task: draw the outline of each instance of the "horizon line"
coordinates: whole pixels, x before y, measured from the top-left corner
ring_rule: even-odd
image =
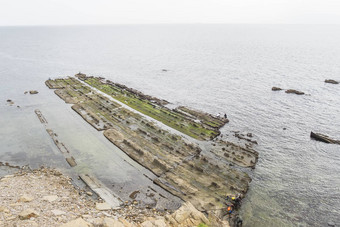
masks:
[[[112,26],[133,25],[183,25],[340,25],[340,23],[218,23],[194,22],[192,23],[118,23],[98,24],[24,24],[4,25],[0,25],[0,27],[50,27],[79,26]]]

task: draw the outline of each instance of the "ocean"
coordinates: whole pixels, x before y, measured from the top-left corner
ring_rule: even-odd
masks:
[[[79,72],[103,77],[139,90],[147,94],[168,100],[175,106],[184,105],[215,114],[226,113],[231,122],[221,129],[226,138],[237,141],[233,136],[233,131],[253,134],[258,143],[255,148],[260,154],[256,169],[251,171],[252,180],[249,191],[242,203],[241,214],[245,226],[326,226],[332,223],[340,225],[340,146],[310,140],[310,131],[323,133],[340,140],[340,85],[326,84],[325,79],[340,80],[340,26],[336,25],[113,25],[104,26],[4,27],[0,28],[0,161],[12,165],[29,165],[32,169],[43,165],[60,168],[67,172],[72,173],[34,113],[34,109],[40,109],[59,138],[74,152],[78,165],[75,169],[76,173],[91,172],[99,177],[124,197],[124,189],[139,186],[146,188],[152,184],[147,183],[143,174],[148,174],[146,170],[132,161],[84,121],[50,90],[44,84],[46,79],[73,75]],[[273,86],[296,89],[307,93],[302,96],[271,90]],[[23,94],[29,90],[39,90],[39,95]],[[6,99],[10,99],[15,103],[10,106]]]

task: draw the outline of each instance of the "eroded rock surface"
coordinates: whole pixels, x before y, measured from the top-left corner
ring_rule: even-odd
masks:
[[[50,80],[45,83],[52,88],[62,88],[58,96],[67,102],[71,99],[76,103],[71,107],[75,111],[97,130],[104,131],[104,136],[117,146],[133,159],[154,173],[158,178],[154,179],[155,183],[173,194],[194,205],[199,211],[212,210],[225,206],[225,195],[245,194],[248,189],[248,185],[251,180],[244,168],[254,168],[258,158],[258,153],[252,149],[244,148],[232,143],[221,140],[213,141],[202,141],[198,143],[193,140],[186,139],[178,134],[169,131],[146,119],[143,115],[130,111],[111,99],[100,94],[73,78]],[[184,128],[189,126],[202,132],[202,138],[214,138],[216,130],[229,120],[225,118],[220,118],[184,107],[180,107],[171,112],[158,105],[153,105],[149,111],[153,113],[164,113],[160,115],[148,114],[158,120],[160,116],[170,115],[171,125],[177,125]],[[151,99],[144,97],[133,89],[133,93],[123,85],[118,85],[111,82],[103,84],[103,79],[83,76],[81,78],[97,88],[105,91],[119,100],[135,102],[132,107],[139,105],[149,105]],[[127,99],[123,98],[122,92],[126,92],[123,97],[133,97],[133,99]],[[140,101],[135,101],[137,96]],[[237,164],[238,168],[232,166]]]
[[[217,221],[213,218],[207,217],[196,209],[192,204],[188,202],[183,204],[179,209],[172,213],[166,212],[161,213],[153,210],[134,207],[130,205],[124,206],[119,210],[106,209],[103,211],[96,209],[96,204],[101,203],[87,196],[85,191],[74,188],[69,178],[54,170],[43,168],[32,172],[19,172],[13,175],[6,177],[7,181],[0,181],[0,195],[2,199],[0,201],[0,222],[1,226],[34,226],[87,227],[107,226],[136,227],[148,226],[155,227],[171,226],[176,227],[189,227],[196,226],[202,223],[211,226],[229,226],[227,222]],[[48,201],[42,198],[50,195],[55,194],[59,199]],[[34,194],[34,198],[30,196]],[[13,201],[17,201],[14,205]],[[31,195],[27,194],[30,191]]]

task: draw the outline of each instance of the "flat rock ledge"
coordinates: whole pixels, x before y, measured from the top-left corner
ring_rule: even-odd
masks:
[[[41,169],[30,171],[23,171],[0,178],[0,226],[18,226],[22,227],[31,226],[37,226],[84,227],[109,227],[113,226],[122,227],[161,227],[172,226],[185,227],[198,226],[205,223],[209,226],[230,226],[227,222],[216,219],[212,216],[207,217],[196,209],[192,204],[188,202],[183,204],[179,209],[172,213],[153,209],[145,209],[131,205],[127,206],[122,206],[121,209],[115,210],[109,209],[103,201],[90,197],[88,192],[78,189],[74,187],[70,178],[53,169],[41,168]]]

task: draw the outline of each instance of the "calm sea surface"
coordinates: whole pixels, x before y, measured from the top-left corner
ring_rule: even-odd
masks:
[[[221,131],[232,137],[231,131],[251,132],[259,144],[256,148],[260,154],[259,162],[252,174],[253,179],[249,192],[243,202],[241,214],[247,226],[326,226],[330,221],[340,226],[340,146],[321,143],[310,139],[309,134],[311,130],[340,139],[340,85],[325,84],[324,80],[330,78],[340,81],[340,26],[248,25],[131,25],[127,26],[32,27],[0,27],[0,161],[16,165],[29,165],[34,168],[43,165],[61,168],[71,172],[34,113],[35,108],[41,110],[60,139],[73,152],[78,163],[75,172],[91,172],[99,177],[124,197],[124,189],[139,185],[145,189],[151,185],[142,174],[149,174],[111,144],[102,135],[87,124],[50,90],[45,87],[44,81],[49,78],[74,74],[80,71],[85,73],[104,77],[169,101],[176,105],[186,105],[214,114],[227,112],[230,122]],[[271,91],[272,86],[297,89],[311,95],[300,96]],[[25,95],[24,91],[38,89],[39,95]],[[8,105],[7,98],[16,102],[13,106]]]

